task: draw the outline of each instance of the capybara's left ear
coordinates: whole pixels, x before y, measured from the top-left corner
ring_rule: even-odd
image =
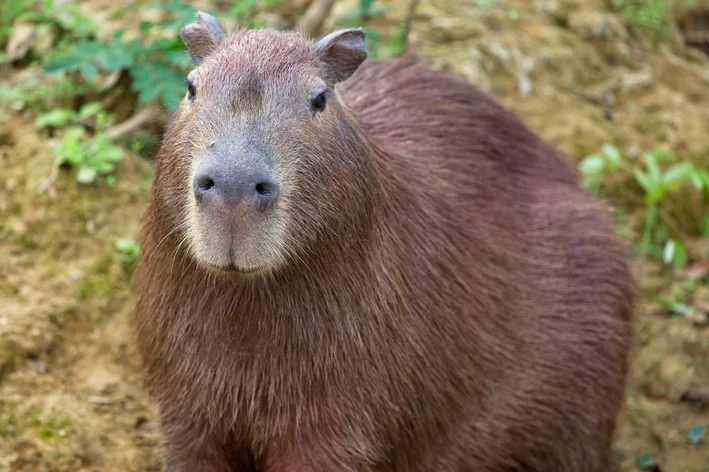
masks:
[[[365,34],[363,28],[352,28],[350,29],[344,29],[333,32],[319,40],[316,44],[317,54],[321,61],[325,64],[329,76],[332,80],[335,83],[345,80],[352,75],[367,57],[365,45]]]

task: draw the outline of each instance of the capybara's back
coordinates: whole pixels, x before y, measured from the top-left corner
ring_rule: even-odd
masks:
[[[518,119],[468,83],[405,58],[389,64],[366,60],[362,30],[340,30],[313,44],[297,34],[262,30],[227,34],[215,18],[203,14],[182,33],[197,68],[187,77],[187,95],[167,129],[157,161],[155,182],[142,225],[142,252],[135,278],[137,342],[145,362],[148,389],[157,403],[169,471],[327,472],[334,471],[607,472],[615,423],[623,399],[633,293],[624,247],[616,238],[606,212],[579,189],[574,173],[559,150],[543,142]]]

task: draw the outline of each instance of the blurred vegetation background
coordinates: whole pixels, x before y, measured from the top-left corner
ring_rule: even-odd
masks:
[[[184,95],[183,79],[191,66],[178,31],[194,19],[197,7],[218,16],[227,27],[298,29],[315,38],[343,26],[365,26],[371,57],[393,60],[412,44],[431,65],[463,76],[522,117],[538,134],[567,152],[587,191],[606,202],[616,217],[618,234],[629,240],[641,303],[637,314],[631,378],[616,446],[619,470],[709,471],[709,408],[709,210],[709,0],[242,0],[164,1],[126,0],[1,0],[0,11],[0,471],[161,470],[153,412],[143,392],[128,325],[131,313],[130,276],[140,249],[136,241],[137,227],[152,179],[152,163],[165,123]]]

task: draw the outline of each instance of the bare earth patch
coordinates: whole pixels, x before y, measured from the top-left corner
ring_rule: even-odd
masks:
[[[36,188],[50,173],[56,139],[35,130],[31,116],[4,111],[0,118],[0,381],[0,471],[156,471],[162,468],[152,407],[144,392],[129,327],[132,306],[129,287],[130,271],[114,248],[116,240],[136,237],[138,222],[147,198],[146,169],[130,156],[120,163],[116,188],[79,186],[71,173],[62,172],[49,191],[38,195]],[[682,158],[709,167],[709,58],[674,41],[655,51],[634,46],[621,20],[603,9],[604,1],[508,0],[503,8],[479,9],[470,2],[422,0],[410,39],[420,43],[420,53],[438,67],[447,68],[474,82],[524,118],[534,130],[569,153],[573,162],[611,142],[630,154],[665,146]],[[640,454],[649,453],[665,472],[709,471],[709,436],[692,445],[687,436],[694,425],[709,425],[709,410],[686,392],[709,388],[709,330],[696,320],[673,318],[653,297],[667,288],[655,264],[638,258],[633,262],[641,299],[636,317],[634,349],[625,410],[622,416],[616,446],[620,471],[634,471]],[[374,24],[384,32],[403,22],[409,2],[399,0]],[[709,287],[699,286],[692,301],[709,311]],[[335,7],[335,16],[354,4],[350,0]],[[694,241],[695,245],[706,251],[706,241]]]

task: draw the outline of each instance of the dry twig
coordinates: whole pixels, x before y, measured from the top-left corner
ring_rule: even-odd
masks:
[[[153,104],[151,105],[147,105],[130,118],[109,128],[105,132],[109,139],[114,140],[131,133],[158,119],[164,114],[164,110],[157,105]]]
[[[313,37],[319,33],[333,6],[336,0],[315,0],[308,8],[302,18],[298,22],[296,29],[306,36]]]
[[[405,50],[408,46],[408,40],[413,22],[415,11],[418,5],[419,0],[411,0],[409,5],[409,9],[407,15],[404,25],[404,29],[402,33],[402,40]]]

